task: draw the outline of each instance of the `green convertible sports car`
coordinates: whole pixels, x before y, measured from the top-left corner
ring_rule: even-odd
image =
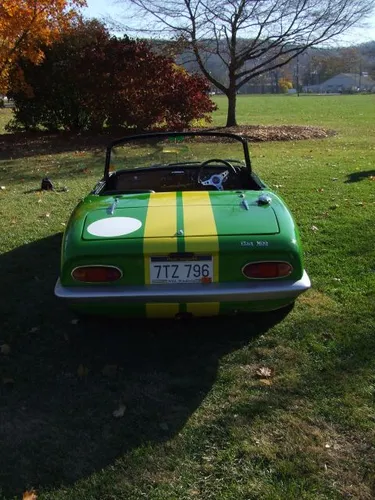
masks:
[[[236,135],[210,132],[138,134],[114,141],[107,147],[104,176],[91,193],[75,208],[67,225],[62,244],[61,272],[55,288],[55,294],[66,301],[76,310],[84,313],[146,317],[178,317],[183,315],[206,316],[256,311],[269,311],[285,307],[294,302],[297,296],[310,287],[310,280],[304,268],[298,231],[294,221],[284,202],[253,173],[246,139]]]

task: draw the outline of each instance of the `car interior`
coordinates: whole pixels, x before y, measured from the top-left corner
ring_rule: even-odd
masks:
[[[222,160],[214,159],[202,163],[198,162],[165,165],[116,171],[111,174],[98,193],[99,195],[126,194],[144,192],[196,191],[201,190],[261,190],[262,186],[257,178],[235,160]]]

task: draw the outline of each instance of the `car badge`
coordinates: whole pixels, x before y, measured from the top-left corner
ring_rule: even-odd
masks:
[[[184,235],[184,231],[181,229],[179,229],[176,234],[178,236],[183,236]]]

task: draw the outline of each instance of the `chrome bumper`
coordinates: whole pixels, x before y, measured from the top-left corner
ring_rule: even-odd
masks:
[[[63,287],[58,279],[55,288],[55,295],[60,298],[65,299],[73,303],[98,302],[116,303],[121,302],[134,302],[143,303],[152,302],[167,303],[206,302],[243,302],[284,299],[293,299],[311,287],[311,282],[305,270],[302,277],[299,281],[288,280],[280,281],[276,280],[270,281],[253,281],[237,283],[186,284],[153,285],[135,286],[107,286]]]

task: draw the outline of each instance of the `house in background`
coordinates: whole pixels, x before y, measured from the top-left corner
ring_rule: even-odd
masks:
[[[320,84],[305,86],[303,89],[304,92],[333,93],[352,92],[361,92],[359,91],[375,92],[375,81],[370,78],[366,72],[360,74],[350,73],[342,73],[331,78]]]

